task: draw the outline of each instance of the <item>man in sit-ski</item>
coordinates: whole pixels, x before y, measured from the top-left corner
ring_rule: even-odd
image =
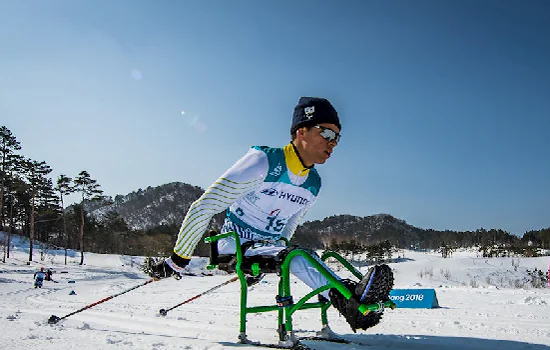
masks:
[[[290,132],[292,141],[282,148],[272,148],[264,146],[254,146],[239,160],[206,190],[202,196],[192,204],[184,219],[171,257],[149,267],[152,277],[161,278],[183,274],[199,241],[203,236],[213,216],[227,209],[227,215],[220,233],[235,232],[239,235],[241,244],[249,246],[252,241],[262,241],[245,250],[245,256],[259,255],[266,256],[284,256],[289,251],[280,241],[281,236],[290,240],[301,220],[317,198],[321,188],[321,179],[314,165],[325,163],[331,156],[340,139],[341,124],[335,108],[325,98],[302,97],[294,110]],[[341,279],[332,272],[354,295],[355,302],[350,302],[335,288],[320,293],[320,300],[330,300],[354,330],[371,328],[380,321],[381,314],[372,312],[365,316],[351,305],[368,304],[389,300],[389,293],[393,286],[393,273],[387,265],[373,266],[359,283]],[[298,255],[290,262],[290,272],[314,290],[327,284],[327,279],[304,258]],[[218,241],[219,254],[235,254],[235,241],[231,236]],[[321,260],[313,253],[311,254],[325,267]]]

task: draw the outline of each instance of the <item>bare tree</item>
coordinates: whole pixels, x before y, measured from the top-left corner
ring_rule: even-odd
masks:
[[[80,226],[80,240],[81,260],[80,265],[83,265],[84,261],[84,205],[85,201],[98,200],[101,198],[100,196],[103,192],[100,187],[96,180],[91,179],[89,173],[85,171],[81,171],[78,176],[74,180],[74,184],[75,192],[81,193],[82,203],[81,201]]]

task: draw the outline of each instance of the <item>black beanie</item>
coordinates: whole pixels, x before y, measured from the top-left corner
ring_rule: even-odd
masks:
[[[339,120],[338,113],[328,100],[324,98],[312,97],[301,97],[296,107],[295,107],[290,131],[292,136],[298,128],[305,126],[311,126],[323,123],[330,123],[335,125],[341,130],[341,125]]]

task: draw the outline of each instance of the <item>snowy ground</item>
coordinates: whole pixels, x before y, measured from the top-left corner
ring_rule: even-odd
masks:
[[[72,349],[87,350],[110,349],[118,350],[133,349],[186,349],[193,350],[249,348],[236,343],[239,325],[239,284],[232,283],[171,311],[164,317],[158,315],[158,309],[168,308],[232,278],[221,273],[211,276],[187,276],[179,281],[172,279],[153,282],[64,319],[53,326],[46,322],[51,315],[62,317],[85,306],[143,283],[150,279],[137,268],[142,258],[86,253],[84,266],[79,266],[79,254],[69,258],[69,265],[64,265],[63,252],[50,252],[41,260],[38,250],[31,264],[27,265],[28,251],[17,246],[10,259],[0,267],[0,349]],[[436,309],[398,309],[386,311],[382,322],[373,329],[354,334],[334,308],[329,309],[329,322],[333,330],[355,343],[342,344],[308,341],[303,342],[312,348],[325,350],[334,349],[414,349],[429,350],[550,349],[550,289],[512,288],[525,277],[525,268],[547,270],[549,258],[478,258],[474,252],[463,251],[455,254],[452,258],[444,259],[434,253],[405,251],[405,258],[389,265],[395,270],[396,288],[435,288],[440,307]],[[250,339],[270,343],[277,343],[275,312],[248,315],[247,332]],[[299,310],[294,316],[294,327],[299,337],[312,336],[320,328],[319,310]],[[249,305],[273,305],[276,288],[276,276],[269,276],[251,291]],[[33,273],[41,266],[53,269],[55,283],[46,281],[42,289],[33,289]],[[308,292],[308,287],[297,281],[292,287],[296,298]],[[200,273],[205,259],[193,259],[193,270]]]

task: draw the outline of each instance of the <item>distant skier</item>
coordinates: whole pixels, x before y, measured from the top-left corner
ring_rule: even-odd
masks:
[[[34,277],[35,280],[34,285],[35,288],[41,288],[43,284],[43,281],[46,276],[46,274],[43,267],[42,268],[41,266],[40,271],[35,272]]]
[[[53,273],[51,270],[52,269],[48,269],[45,274],[45,280],[47,281],[51,281],[56,282],[54,281],[53,281],[52,277]]]

